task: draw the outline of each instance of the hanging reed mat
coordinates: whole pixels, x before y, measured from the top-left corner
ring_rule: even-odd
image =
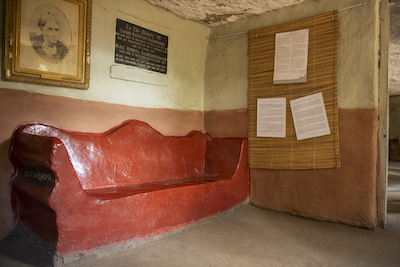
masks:
[[[339,33],[338,11],[334,11],[308,18],[265,28],[249,31],[249,164],[250,168],[275,169],[311,169],[334,168],[340,167],[337,97],[337,53]],[[297,30],[309,28],[309,40],[307,82],[299,84],[273,84],[275,41],[275,34]],[[295,99],[322,91],[331,132],[330,135],[297,141],[292,116],[290,109],[289,101]],[[271,98],[273,97],[286,97],[287,104],[286,119],[286,138],[256,137],[257,120],[257,98]]]

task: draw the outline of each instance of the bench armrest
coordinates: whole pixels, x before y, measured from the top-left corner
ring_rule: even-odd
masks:
[[[206,140],[205,175],[216,176],[220,179],[228,179],[232,178],[236,171],[239,165],[239,161],[243,152],[244,139],[234,138],[223,138],[219,139]]]
[[[84,192],[80,184],[67,153],[66,149],[61,140],[55,137],[31,134],[24,130],[30,125],[22,125],[14,131],[11,144],[10,153],[10,158],[15,170],[11,181],[13,190],[17,193],[27,195],[45,205],[48,205],[49,197],[61,186],[68,186],[70,190],[77,192]],[[66,178],[65,171],[69,174]]]

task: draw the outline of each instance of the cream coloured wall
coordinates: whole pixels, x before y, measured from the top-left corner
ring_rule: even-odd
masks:
[[[205,85],[205,113],[214,119],[212,127],[220,126],[217,119],[243,113],[247,107],[248,53],[247,34],[217,39],[211,37],[239,33],[292,21],[339,9],[339,26],[340,36],[338,52],[338,96],[341,168],[325,170],[309,170],[295,171],[251,169],[251,202],[259,207],[325,220],[338,221],[353,225],[372,228],[385,223],[386,182],[385,165],[387,146],[385,122],[386,118],[387,90],[388,1],[374,0],[340,0],[336,1],[322,0],[314,0],[251,17],[212,29],[207,54]],[[242,124],[232,126],[225,124],[225,133],[228,128],[235,130],[247,128],[246,121],[242,120]],[[347,8],[364,3],[361,7]]]
[[[13,217],[10,201],[10,176],[14,170],[8,158],[8,153],[12,132],[18,124],[35,121],[60,127],[69,130],[95,132],[103,132],[129,119],[136,119],[145,121],[164,134],[169,135],[185,135],[191,131],[204,129],[203,111],[204,95],[204,80],[207,39],[210,29],[202,24],[182,19],[163,9],[153,6],[142,0],[93,0],[92,16],[91,63],[91,71],[90,86],[88,90],[82,90],[0,81],[0,240],[13,230]],[[143,27],[169,36],[168,63],[168,75],[163,75],[114,64],[115,26],[117,17]],[[0,0],[0,9],[5,1]]]
[[[339,10],[359,4],[363,2],[358,0],[340,0],[336,1],[324,0],[315,1],[308,1],[295,5],[237,21],[233,23],[212,28],[207,54],[205,84],[205,110],[227,110],[247,107],[247,68],[248,60],[247,51],[248,47],[246,34],[212,40],[212,36],[222,36],[279,24],[335,10]],[[338,55],[338,108],[372,108],[377,107],[378,95],[378,52],[379,48],[378,39],[379,33],[378,0],[366,0],[364,6],[344,10],[339,12],[340,30],[340,37]]]
[[[210,29],[202,24],[182,19],[164,9],[150,5],[145,0],[93,0],[92,17],[92,45],[90,86],[88,90],[81,90],[43,86],[0,81],[0,87],[21,90],[50,95],[63,96],[72,98],[90,100],[139,107],[202,110],[204,101],[203,95],[206,48],[208,40],[207,39]],[[111,77],[111,71],[122,71],[114,67],[115,26],[117,17],[143,27],[169,36],[168,63],[168,73],[164,75],[151,73],[134,68],[123,67],[123,75],[127,78],[144,77],[144,83],[142,78],[131,81],[124,79],[116,79]]]
[[[216,36],[246,31],[281,23],[359,4],[359,0],[340,0],[336,1],[322,0],[308,1],[298,5],[241,20],[230,24],[212,29],[200,24],[181,19],[162,9],[150,5],[143,0],[93,0],[91,81],[88,91],[72,89],[40,86],[0,81],[0,88],[15,89],[16,93],[6,90],[0,91],[6,102],[13,106],[14,110],[4,105],[0,108],[2,116],[0,122],[0,164],[2,187],[0,209],[0,237],[5,236],[12,228],[12,215],[9,205],[8,179],[12,171],[11,164],[7,159],[7,152],[12,131],[17,124],[29,120],[37,120],[75,130],[103,131],[129,118],[137,118],[160,124],[159,131],[172,125],[171,133],[175,134],[180,125],[193,121],[192,112],[183,119],[170,121],[171,117],[179,117],[172,113],[162,117],[164,110],[156,111],[149,115],[149,110],[138,110],[134,107],[203,111],[233,110],[238,109],[242,119],[235,127],[242,127],[245,123],[247,104],[247,35],[241,35],[227,38],[208,40],[209,34]],[[378,0],[365,0],[368,5],[340,12],[340,30],[341,36],[339,50],[338,91],[340,108],[376,108],[377,104],[378,78],[377,67],[379,23],[377,16]],[[117,17],[169,36],[168,75],[153,76],[144,71],[127,68],[120,69],[113,66],[115,35],[115,21]],[[193,115],[199,121],[187,127],[200,130],[202,113]],[[86,108],[85,100],[97,101],[90,110]],[[20,94],[28,94],[25,105],[20,105]],[[59,100],[58,97],[67,97],[78,101]],[[45,94],[44,100],[35,93]],[[216,120],[214,125],[221,125],[221,120]],[[116,105],[102,105],[101,101]],[[143,82],[125,80],[133,78]],[[227,113],[230,118],[237,113]],[[118,75],[121,79],[111,78]],[[103,120],[106,113],[107,121]]]

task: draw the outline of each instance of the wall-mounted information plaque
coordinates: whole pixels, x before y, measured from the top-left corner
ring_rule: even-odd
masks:
[[[115,53],[115,63],[136,67],[160,73],[166,74],[167,72],[168,36],[158,33],[119,19],[117,19],[116,26]]]
[[[335,168],[340,167],[337,92],[337,56],[339,33],[339,20],[337,10],[308,18],[250,31],[249,38],[249,167],[255,169],[312,169]],[[297,59],[307,54],[306,74],[301,72],[299,77],[283,76],[284,83],[274,83],[274,73],[279,74],[285,59]],[[286,38],[283,46],[281,42],[276,42],[276,36],[284,39],[287,33],[291,33],[290,38]],[[301,78],[303,74],[308,79],[294,84],[292,79]],[[291,35],[297,31],[302,32],[306,29],[309,34],[297,36]],[[281,63],[275,64],[276,50],[280,53]],[[279,99],[284,99],[287,105],[274,103]],[[306,54],[304,49],[308,39],[308,50]],[[286,131],[278,134],[277,129]],[[280,49],[276,49],[276,44],[281,45]],[[281,112],[284,107],[287,112]],[[303,63],[298,65],[302,67]]]

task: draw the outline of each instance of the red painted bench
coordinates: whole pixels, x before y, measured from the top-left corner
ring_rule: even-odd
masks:
[[[102,134],[86,133],[68,131],[42,124],[24,124],[16,128],[13,134],[10,151],[10,158],[15,168],[15,172],[12,179],[12,204],[16,222],[21,223],[52,246],[59,257],[88,252],[95,248],[120,244],[128,241],[146,238],[189,224],[222,212],[246,201],[249,193],[249,171],[247,165],[247,140],[238,138],[228,138],[214,139],[208,135],[200,132],[194,132],[182,137],[164,136],[145,123],[132,120],[124,123]]]

